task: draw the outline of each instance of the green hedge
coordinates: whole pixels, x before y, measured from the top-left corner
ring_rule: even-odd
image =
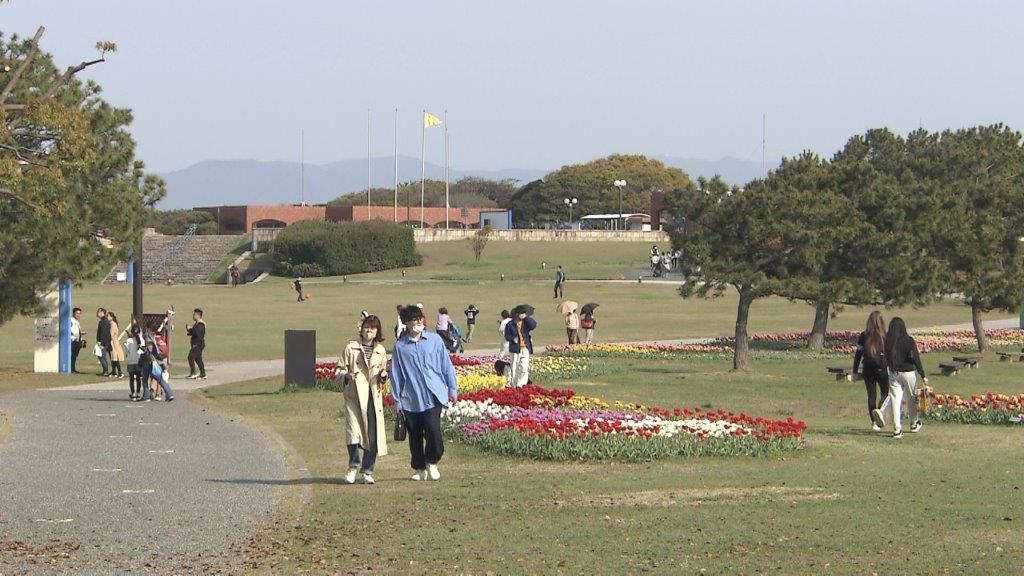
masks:
[[[350,222],[302,221],[287,227],[278,234],[273,245],[273,251],[277,264],[277,272],[282,275],[307,277],[343,275],[378,271],[388,269],[420,265],[423,257],[416,252],[413,232],[411,228],[384,221]]]

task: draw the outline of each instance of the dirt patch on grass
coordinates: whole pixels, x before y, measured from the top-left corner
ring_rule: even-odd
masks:
[[[586,497],[567,502],[555,502],[560,506],[574,505],[581,506],[688,506],[717,503],[725,503],[739,501],[760,501],[764,502],[783,501],[787,502],[804,501],[835,500],[844,497],[840,494],[817,488],[801,487],[766,486],[747,488],[727,488],[663,490],[632,492]]]

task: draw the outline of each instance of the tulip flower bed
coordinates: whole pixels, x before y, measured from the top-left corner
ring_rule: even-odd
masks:
[[[957,395],[934,394],[932,400],[932,406],[923,416],[939,421],[969,424],[1020,424],[1024,418],[1024,394],[1010,395],[989,392],[985,394],[972,394],[967,400]]]
[[[601,399],[582,396],[570,391],[531,386],[478,391],[463,395],[445,411],[443,421],[447,432],[460,440],[483,449],[511,456],[558,460],[609,460],[638,461],[677,456],[738,455],[771,455],[801,448],[806,423],[791,419],[775,420],[733,413],[723,410],[679,409],[670,410],[638,404],[615,403],[611,406]]]
[[[608,343],[554,346],[547,349],[548,354],[560,357],[579,358],[599,357],[652,359],[665,358],[677,359],[690,357],[706,359],[723,358],[731,355],[735,338],[723,337],[699,344],[622,344]],[[752,353],[757,357],[771,358],[781,353],[801,353],[807,356],[829,356],[853,354],[860,331],[838,331],[827,333],[823,350],[819,352],[806,351],[806,343],[809,333],[803,332],[750,334],[750,345]],[[940,332],[922,332],[913,334],[921,353],[936,352],[961,352],[976,349],[975,332],[968,330]],[[1020,348],[1024,343],[1024,329],[992,329],[985,332],[994,348]]]

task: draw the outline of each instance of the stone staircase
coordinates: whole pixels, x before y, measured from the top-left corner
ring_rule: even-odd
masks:
[[[166,283],[169,279],[173,284],[206,284],[209,277],[243,238],[238,235],[195,235],[190,237],[180,252],[169,257],[152,282]],[[155,264],[159,258],[181,238],[180,236],[169,236],[154,233],[143,236],[144,270],[145,282],[151,282],[149,275],[145,270],[145,264]],[[123,262],[113,267],[102,283],[116,283],[117,273],[127,273],[127,264]]]

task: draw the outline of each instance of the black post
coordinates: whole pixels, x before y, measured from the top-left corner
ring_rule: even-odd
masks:
[[[142,272],[143,262],[143,256],[142,241],[141,239],[135,249],[133,259],[133,312],[135,316],[141,320],[144,314],[143,297],[143,276]]]

